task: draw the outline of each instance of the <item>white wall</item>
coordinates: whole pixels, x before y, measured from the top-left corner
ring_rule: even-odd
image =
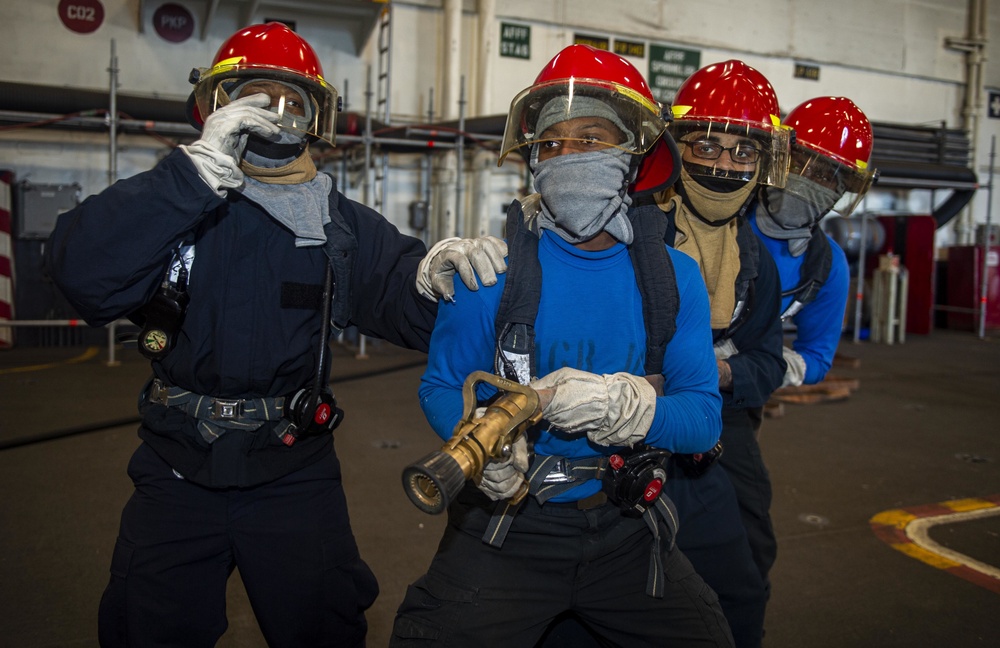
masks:
[[[497,0],[495,23],[512,22],[531,26],[531,60],[498,57],[494,46],[490,80],[479,79],[478,1],[464,0],[460,71],[466,78],[467,114],[504,114],[513,95],[529,85],[543,65],[579,32],[700,50],[702,64],[739,57],[763,72],[775,87],[784,111],[812,96],[835,94],[850,96],[874,121],[961,126],[965,71],[965,55],[946,46],[945,39],[966,36],[968,5],[963,0],[763,0],[752,4],[741,0]],[[204,41],[200,37],[206,2],[176,0],[196,16],[195,36],[182,44],[167,43],[152,30],[151,15],[163,2],[156,0],[104,0],[105,23],[91,35],[74,34],[60,23],[54,2],[0,1],[0,80],[107,91],[110,42],[115,40],[120,68],[120,92],[184,100],[190,89],[186,79],[191,68],[208,65],[222,40],[241,26],[248,3],[222,0]],[[441,105],[446,83],[442,0],[393,1],[392,79],[391,102],[395,122],[425,121],[431,88],[437,116],[447,111]],[[0,165],[38,183],[79,181],[87,194],[107,186],[108,140],[99,134],[14,131],[0,132]],[[343,90],[353,110],[364,110],[368,72],[377,66],[375,38],[356,44],[350,32],[319,14],[284,10],[318,52],[329,80]],[[418,199],[413,159],[393,157],[391,191],[385,215],[405,229],[409,202]],[[167,149],[151,138],[132,136],[120,138],[119,177],[125,177],[152,165]],[[506,164],[489,191],[496,203],[485,212],[499,219],[500,207],[512,198],[521,178],[521,166]],[[1000,120],[987,118],[986,105],[981,105],[976,170],[985,186],[990,138],[1000,133]],[[988,62],[1000,60],[1000,2],[989,0]],[[793,78],[796,61],[820,66],[819,82]],[[983,86],[1000,90],[1000,66],[987,62]],[[975,219],[982,222],[986,211],[985,190],[974,201]],[[489,83],[489,105],[478,107],[476,88]],[[276,13],[264,3],[252,22]],[[646,72],[647,61],[632,59],[639,69]],[[494,231],[497,225],[485,222],[480,229]],[[942,232],[941,241],[951,240],[951,232]],[[471,166],[464,178],[472,180]]]

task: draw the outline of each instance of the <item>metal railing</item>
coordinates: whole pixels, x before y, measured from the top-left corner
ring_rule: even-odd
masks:
[[[61,320],[0,320],[0,330],[7,328],[17,328],[22,327],[26,328],[55,327],[84,328],[92,328],[83,319],[63,319]],[[104,326],[107,331],[107,345],[108,349],[107,366],[116,366],[120,363],[116,360],[116,333],[118,325],[127,325],[134,326],[129,320],[116,320]]]
[[[66,319],[54,320],[0,320],[0,330],[22,327],[27,328],[54,327],[85,328],[92,328],[83,319]],[[118,326],[136,326],[132,322],[126,319],[120,319],[103,326],[107,331],[107,358],[106,365],[110,367],[117,366],[120,362],[116,359],[117,331]],[[345,338],[343,333],[333,339],[339,344],[354,351],[356,359],[367,359],[367,338],[364,334],[358,333],[357,344],[353,344]]]

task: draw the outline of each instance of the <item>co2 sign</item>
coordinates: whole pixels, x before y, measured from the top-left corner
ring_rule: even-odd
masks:
[[[92,33],[100,27],[104,18],[104,8],[99,0],[60,0],[58,7],[59,16],[63,24],[71,31],[82,34]]]

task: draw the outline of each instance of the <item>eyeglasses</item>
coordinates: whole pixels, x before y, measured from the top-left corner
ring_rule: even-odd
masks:
[[[759,161],[761,154],[760,150],[749,144],[740,143],[733,147],[725,147],[718,143],[710,140],[700,140],[686,141],[682,140],[687,146],[694,157],[707,160],[718,160],[724,151],[728,151],[731,160],[738,164],[752,164]]]

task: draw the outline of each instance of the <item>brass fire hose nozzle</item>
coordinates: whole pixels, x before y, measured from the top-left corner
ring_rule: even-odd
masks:
[[[541,410],[537,393],[531,388],[483,371],[476,371],[469,375],[463,385],[463,416],[456,426],[451,439],[439,450],[406,467],[402,475],[404,489],[412,502],[423,511],[433,514],[443,512],[468,480],[479,481],[487,462],[494,459],[507,459],[511,454],[513,445],[519,436],[541,419]],[[488,406],[482,417],[475,417],[477,407],[476,386],[481,383],[490,384],[503,394]],[[514,503],[520,502],[528,493],[527,482],[521,488],[510,501]]]

